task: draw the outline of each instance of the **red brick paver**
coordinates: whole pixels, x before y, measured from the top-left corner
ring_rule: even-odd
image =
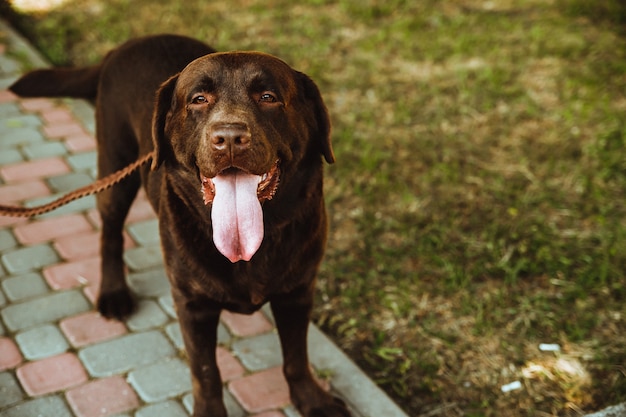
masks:
[[[20,353],[18,348],[12,339],[2,337],[0,340],[0,371],[5,371],[3,370],[14,368],[22,362],[22,357]]]
[[[0,201],[4,204],[9,204],[39,197],[43,197],[49,195],[50,191],[44,182],[39,180],[16,184],[4,185],[0,186]]]
[[[84,134],[84,130],[82,126],[76,122],[68,122],[60,124],[52,124],[44,126],[43,129],[44,134],[49,138],[54,139],[59,139],[66,138],[80,134]]]
[[[17,224],[26,223],[27,221],[26,219],[17,217],[0,217],[0,228],[4,228],[4,227]]]
[[[46,110],[55,107],[56,105],[54,101],[50,99],[44,98],[33,98],[29,99],[20,99],[20,105],[23,110],[29,112],[37,112]]]
[[[83,233],[62,237],[55,240],[53,245],[58,254],[63,258],[67,260],[78,260],[93,257],[99,255],[100,241],[100,233],[96,231]]]
[[[126,219],[126,224],[152,219],[156,217],[155,213],[145,195],[143,191],[140,191],[131,208]],[[100,216],[97,210],[91,210],[88,214],[89,219],[99,230],[102,224]]]
[[[68,289],[83,285],[98,285],[101,279],[100,266],[100,258],[90,258],[72,262],[64,263],[45,268],[43,273],[44,277],[50,286],[54,289]]]
[[[49,108],[41,111],[40,115],[46,124],[64,124],[70,122],[74,122],[75,120],[72,114],[68,109],[64,108]]]
[[[245,371],[243,367],[235,357],[227,350],[221,347],[218,347],[216,352],[217,360],[222,380],[225,382],[238,378],[244,375]]]
[[[126,334],[127,330],[124,324],[115,320],[109,320],[103,317],[98,313],[94,311],[65,319],[60,322],[60,328],[74,348],[75,347],[81,347],[103,341]]]
[[[53,239],[93,230],[92,226],[83,215],[77,214],[72,214],[61,216],[44,219],[31,223],[20,225],[14,228],[14,233],[17,239],[23,244],[27,245],[45,242]]]
[[[84,133],[79,133],[70,136],[66,138],[65,143],[67,149],[71,152],[81,152],[90,151],[96,149],[97,144],[95,139],[91,135]]]
[[[0,90],[0,103],[12,102],[17,100],[17,96],[10,91],[6,90],[2,90],[1,92]]]
[[[36,179],[64,174],[70,172],[70,169],[63,159],[58,157],[51,157],[5,166],[0,169],[0,174],[4,180],[10,183]]]
[[[66,392],[67,400],[77,417],[103,417],[120,413],[139,407],[139,401],[137,395],[123,377],[119,376],[114,376],[93,381],[79,387],[70,390]]]
[[[229,384],[229,389],[247,411],[255,413],[281,408],[289,404],[290,402],[288,387],[283,375],[281,366],[262,371],[236,380]]]
[[[29,395],[41,395],[62,390],[78,385],[87,381],[88,377],[78,358],[73,353],[63,353],[63,354],[28,363],[18,369],[16,373],[21,384]]]
[[[100,254],[100,231],[93,231],[84,233],[79,232],[76,234],[60,237],[54,240],[53,246],[59,255],[64,259],[70,261],[76,261],[95,257]],[[134,247],[133,239],[126,233],[124,233],[124,248],[127,249]],[[87,222],[91,225],[91,220]],[[89,227],[90,230],[94,227]]]

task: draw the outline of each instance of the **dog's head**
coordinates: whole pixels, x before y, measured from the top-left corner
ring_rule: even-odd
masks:
[[[206,205],[211,205],[214,241],[218,249],[232,261],[249,260],[259,247],[263,236],[263,219],[260,202],[271,199],[281,186],[281,181],[306,160],[319,159],[322,154],[328,163],[335,162],[331,144],[329,117],[318,88],[308,76],[294,70],[282,61],[272,56],[256,52],[212,53],[192,62],[179,74],[166,81],[159,89],[153,121],[153,138],[156,155],[152,165],[155,170],[162,164],[177,166],[195,174]]]

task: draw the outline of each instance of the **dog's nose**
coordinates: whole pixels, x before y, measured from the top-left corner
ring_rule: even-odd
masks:
[[[215,150],[221,151],[230,150],[234,152],[244,150],[250,146],[251,140],[251,135],[249,129],[244,124],[220,124],[212,129],[210,137],[211,145]]]

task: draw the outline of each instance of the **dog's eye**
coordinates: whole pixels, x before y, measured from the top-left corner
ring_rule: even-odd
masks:
[[[267,92],[265,92],[260,95],[259,102],[272,103],[274,103],[278,101],[275,95],[271,93]]]
[[[204,91],[203,92],[199,92],[192,95],[189,104],[198,106],[209,105],[215,104],[216,98],[214,94]]]
[[[191,104],[204,104],[208,103],[208,101],[207,97],[201,94],[199,94],[192,97]]]

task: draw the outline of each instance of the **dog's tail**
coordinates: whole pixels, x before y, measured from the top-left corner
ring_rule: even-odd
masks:
[[[32,71],[24,75],[9,87],[10,90],[21,97],[65,97],[82,98],[92,100],[96,98],[98,87],[100,72],[102,64],[90,66],[91,67],[71,68],[41,69]]]

